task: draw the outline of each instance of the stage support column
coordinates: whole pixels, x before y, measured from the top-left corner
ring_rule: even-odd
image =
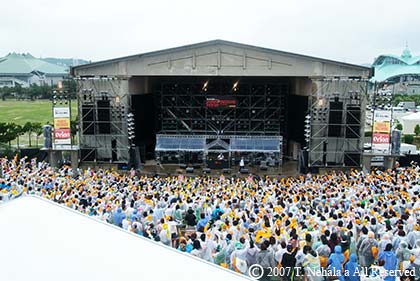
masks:
[[[384,168],[387,169],[393,169],[394,167],[395,161],[395,157],[391,156],[384,156]]]
[[[62,151],[58,150],[49,150],[48,152],[49,160],[49,164],[54,168],[58,168],[61,166],[62,162]]]
[[[370,155],[363,155],[362,158],[362,163],[363,171],[368,173],[369,171],[370,173],[371,168],[371,164],[372,156]]]
[[[78,151],[76,150],[72,150],[71,153],[71,166],[73,173],[73,175],[76,175],[76,173],[78,166]]]

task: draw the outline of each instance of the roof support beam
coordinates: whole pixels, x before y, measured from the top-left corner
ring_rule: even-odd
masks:
[[[220,47],[217,52],[217,68],[220,69],[221,69],[221,52]]]

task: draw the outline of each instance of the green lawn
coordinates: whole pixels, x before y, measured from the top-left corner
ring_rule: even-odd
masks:
[[[52,102],[48,100],[26,101],[22,101],[8,100],[4,101],[0,100],[0,122],[12,122],[18,124],[23,125],[27,122],[38,122],[43,125],[48,122],[52,125]],[[75,119],[77,115],[77,103],[75,99],[72,103],[72,110],[71,108],[72,119]]]
[[[4,101],[0,100],[0,122],[11,122],[17,124],[23,125],[27,122],[38,122],[44,125],[48,122],[52,125],[52,102],[49,100],[25,101],[8,100]],[[19,147],[29,147],[29,137],[27,133],[19,138]],[[71,110],[71,114],[73,121],[77,116],[77,103],[75,99],[71,103],[72,107]],[[31,140],[31,145],[32,147],[36,146],[37,140],[36,134],[32,134]],[[42,147],[43,139],[42,134],[38,139],[38,145]],[[15,140],[11,143],[13,147],[17,147],[17,140]]]

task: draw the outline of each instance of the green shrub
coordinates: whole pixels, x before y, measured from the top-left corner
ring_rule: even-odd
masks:
[[[414,129],[414,132],[416,136],[419,136],[420,134],[420,125],[418,124],[417,124]]]
[[[403,142],[408,144],[412,144],[414,140],[414,136],[412,135],[404,135],[403,138]]]

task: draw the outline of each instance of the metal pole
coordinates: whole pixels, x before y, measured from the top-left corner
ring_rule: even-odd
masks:
[[[392,93],[389,102],[391,109],[390,107],[391,113],[390,131],[389,134],[389,153],[392,154],[392,143],[391,139],[392,135],[392,128],[394,120],[394,112],[393,107],[395,92],[395,83],[393,84]]]
[[[371,128],[372,126],[371,143],[371,151],[373,154],[373,135],[375,118],[376,107],[376,103],[377,87],[377,83],[375,80],[374,86],[373,99],[372,106],[373,110],[372,115],[372,121]]]

